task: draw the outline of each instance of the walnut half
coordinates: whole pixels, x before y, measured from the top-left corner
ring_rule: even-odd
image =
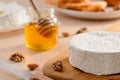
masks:
[[[20,62],[24,60],[25,59],[23,55],[18,52],[17,52],[13,54],[12,54],[10,58],[8,59],[15,62]]]
[[[60,72],[64,71],[63,70],[63,66],[61,61],[56,61],[56,62],[52,64],[54,70]]]

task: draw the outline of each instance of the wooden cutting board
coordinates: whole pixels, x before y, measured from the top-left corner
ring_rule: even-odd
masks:
[[[52,59],[45,64],[43,70],[44,75],[45,75],[53,79],[58,80],[120,80],[120,74],[105,76],[98,76],[86,73],[79,70],[71,66],[68,60],[69,52],[70,51],[65,51],[67,52],[63,53],[60,55]],[[54,71],[52,65],[55,61],[62,61],[64,69],[63,72],[58,72]],[[105,30],[108,31],[115,32],[119,32],[120,30],[120,22],[107,29]]]

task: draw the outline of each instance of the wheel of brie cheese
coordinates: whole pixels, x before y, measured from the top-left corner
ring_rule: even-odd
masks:
[[[86,32],[88,33],[83,33],[73,36],[70,42],[70,48],[69,61],[72,66],[77,68],[85,72],[97,75],[107,75],[111,74],[120,73],[120,33],[118,32]]]

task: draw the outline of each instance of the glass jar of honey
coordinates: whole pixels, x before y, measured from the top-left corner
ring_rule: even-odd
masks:
[[[33,21],[30,20],[29,23],[28,23],[24,25],[24,29],[25,37],[26,45],[29,49],[42,51],[43,50],[48,50],[54,48],[54,47],[57,43],[58,31],[58,25],[56,16],[54,14],[54,9],[52,8],[43,8],[41,11],[41,16],[39,20],[38,21],[34,21],[37,19],[33,20],[35,19],[32,19]]]

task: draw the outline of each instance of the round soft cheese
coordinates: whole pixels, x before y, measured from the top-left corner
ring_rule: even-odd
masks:
[[[97,75],[106,75],[111,74],[120,73],[120,33],[118,32],[86,32],[88,33],[84,33],[73,36],[70,42],[70,50],[69,59],[70,63],[72,66],[77,68],[85,72]]]

